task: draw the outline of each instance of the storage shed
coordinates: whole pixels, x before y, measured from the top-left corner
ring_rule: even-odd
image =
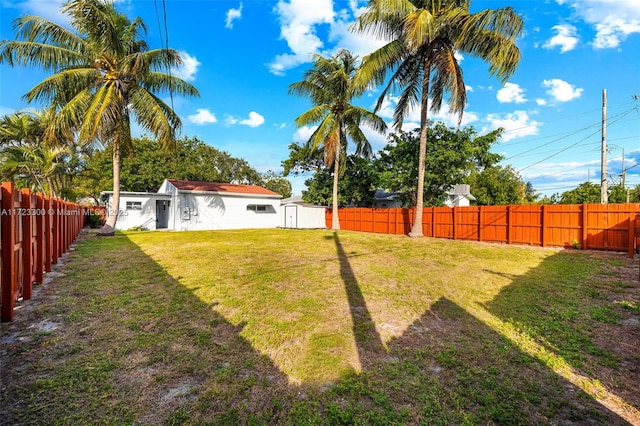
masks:
[[[326,207],[314,205],[303,201],[301,196],[294,196],[281,200],[282,218],[282,223],[285,228],[308,229],[326,228]]]

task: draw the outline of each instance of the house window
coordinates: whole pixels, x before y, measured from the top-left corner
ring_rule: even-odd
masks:
[[[142,202],[138,201],[127,201],[126,204],[126,210],[142,210]]]
[[[247,205],[247,210],[249,211],[253,211],[259,213],[274,213],[275,211],[271,205],[270,205],[249,204],[251,205]]]

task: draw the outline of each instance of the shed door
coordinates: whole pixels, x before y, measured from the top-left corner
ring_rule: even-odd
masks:
[[[291,206],[285,206],[284,212],[285,216],[285,225],[284,223],[285,228],[297,228],[297,206],[293,205]]]

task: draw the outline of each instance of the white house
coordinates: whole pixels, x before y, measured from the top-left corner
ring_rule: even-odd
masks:
[[[122,230],[138,227],[146,229],[197,230],[259,228],[275,228],[283,225],[280,203],[281,195],[256,185],[241,185],[225,183],[200,182],[169,179],[164,181],[157,193],[121,192],[120,196],[119,217],[115,229]],[[111,204],[112,192],[102,193],[108,200],[108,210],[112,210]]]
[[[471,202],[477,199],[470,193],[470,186],[467,184],[459,184],[454,186],[446,192],[447,196],[446,200],[444,202],[445,206],[454,207],[469,206]]]
[[[283,222],[281,226],[286,228],[309,229],[326,228],[326,207],[303,202],[302,196],[294,196],[281,200],[281,205]]]

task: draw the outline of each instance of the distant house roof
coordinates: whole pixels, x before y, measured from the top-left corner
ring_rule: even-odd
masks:
[[[281,195],[260,186],[254,185],[245,185],[224,183],[192,181],[168,179],[167,181],[170,183],[180,191],[210,192],[219,193],[260,195],[265,196],[270,196],[281,197]]]
[[[387,192],[381,189],[377,189],[374,195],[374,199],[377,201],[392,201],[397,197],[400,195],[396,192]]]
[[[298,195],[282,199],[281,201],[281,205],[289,205],[293,204],[302,206],[307,207],[322,208],[326,208],[325,206],[317,205],[310,203],[308,203],[304,202],[301,195]]]

